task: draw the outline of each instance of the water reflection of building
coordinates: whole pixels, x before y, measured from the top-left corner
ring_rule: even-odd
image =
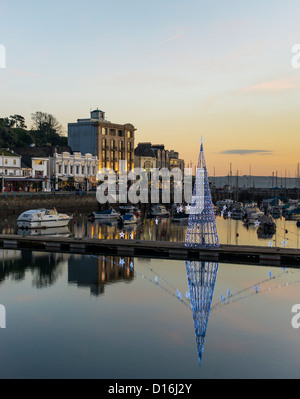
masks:
[[[218,263],[213,262],[193,261],[186,261],[186,267],[191,305],[193,316],[196,340],[199,362],[201,362],[205,340],[207,327],[211,306],[218,268]]]
[[[92,295],[97,296],[104,293],[104,288],[105,284],[123,281],[130,282],[134,277],[134,270],[129,266],[133,264],[133,258],[124,258],[124,265],[120,263],[121,258],[108,256],[106,257],[99,256],[98,258],[85,256],[84,258],[80,255],[74,255],[69,259],[68,270],[68,282],[75,284],[79,287],[89,287]]]
[[[9,250],[2,250],[2,257],[1,261],[2,265],[0,269],[0,282],[9,278],[12,280],[19,281],[25,279],[27,270],[28,272],[29,270],[32,277],[32,283],[34,287],[41,288],[47,287],[53,285],[62,274],[64,263],[70,255],[57,253],[48,253],[27,251]]]

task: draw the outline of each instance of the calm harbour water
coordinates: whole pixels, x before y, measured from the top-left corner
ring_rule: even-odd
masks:
[[[292,327],[292,306],[300,301],[300,270],[261,266],[201,263],[190,265],[183,261],[129,258],[110,257],[46,253],[12,250],[0,250],[0,303],[6,307],[6,329],[0,329],[1,378],[74,378],[125,379],[152,378],[156,379],[211,378],[299,378],[300,330]],[[258,239],[256,228],[247,229],[238,221],[216,218],[221,243],[231,243],[267,245],[269,239]],[[151,220],[133,230],[135,237],[154,239],[184,240],[186,226],[171,226],[167,219],[157,225]],[[80,215],[69,228],[73,236],[108,237],[119,234],[118,227],[90,223]],[[272,239],[280,244],[284,237],[297,248],[299,231],[293,222],[280,221],[280,228]],[[199,270],[212,278],[209,290],[201,282]],[[198,352],[201,348],[202,355],[200,364]]]
[[[122,228],[117,222],[91,222],[87,215],[77,214],[69,224],[68,228],[37,230],[18,230],[17,225],[17,216],[11,216],[6,219],[0,220],[0,232],[3,234],[26,234],[39,235],[58,234],[78,238],[88,237],[90,238],[109,239],[120,238],[120,232],[124,232],[124,239],[158,240],[163,241],[185,242],[187,227],[187,222],[174,223],[170,218],[160,219],[156,225],[155,219],[144,219],[135,225],[131,225]],[[287,242],[286,248],[300,248],[300,228],[296,226],[296,221],[285,220],[285,218],[275,219],[276,227],[276,233],[269,236],[262,236],[257,228],[253,225],[248,227],[240,220],[226,219],[216,215],[216,221],[220,244],[251,245],[268,246],[270,241],[272,241],[273,246],[282,247],[282,240]]]

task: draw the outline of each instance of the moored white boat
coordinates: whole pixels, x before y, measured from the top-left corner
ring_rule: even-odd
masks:
[[[168,217],[169,217],[170,213],[167,210],[165,206],[161,205],[154,205],[151,209],[151,213],[150,211],[151,216]]]
[[[124,214],[126,215],[122,215],[120,219],[121,219],[121,223],[125,225],[132,224],[136,224],[138,221],[137,217],[133,214]]]
[[[115,209],[111,208],[104,211],[98,212],[94,212],[90,215],[92,219],[110,220],[118,220],[120,217],[120,213],[118,213]]]
[[[56,209],[45,209],[29,210],[23,213],[18,217],[17,221],[17,225],[20,229],[37,228],[54,228],[67,226],[70,221],[73,217],[66,214],[58,213]]]
[[[291,207],[285,214],[286,221],[287,220],[296,220],[296,221],[300,220],[300,206],[296,207]]]
[[[69,237],[71,236],[71,232],[68,227],[69,226],[65,226],[61,227],[54,227],[50,229],[46,228],[38,229],[25,229],[23,228],[18,230],[17,233],[18,235],[29,236],[54,236],[65,237]]]
[[[121,215],[129,214],[133,214],[138,218],[140,218],[141,212],[137,207],[130,205],[123,205],[125,206],[120,206],[119,208]]]

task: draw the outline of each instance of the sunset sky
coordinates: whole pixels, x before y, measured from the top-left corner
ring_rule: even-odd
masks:
[[[132,123],[137,128],[136,142],[150,141],[178,151],[187,164],[191,161],[195,164],[198,156],[200,135],[205,137],[204,147],[209,174],[227,175],[231,162],[233,173],[249,174],[250,164],[252,175],[270,175],[276,171],[294,177],[300,156],[300,68],[292,68],[292,46],[300,42],[300,0],[253,0],[248,2],[237,0],[85,0],[53,0],[48,2],[33,0],[10,0],[0,5],[0,43],[6,47],[6,69],[0,69],[0,118],[18,113],[24,116],[30,128],[30,113],[41,111],[54,114],[67,130],[67,123],[89,116],[90,109],[98,108],[106,112],[107,120],[118,123]]]

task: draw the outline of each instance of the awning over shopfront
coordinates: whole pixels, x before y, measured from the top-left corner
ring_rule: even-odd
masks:
[[[44,180],[45,179],[35,178],[22,177],[4,176],[0,176],[0,180],[3,177],[5,181],[12,181],[29,182],[43,182]]]

